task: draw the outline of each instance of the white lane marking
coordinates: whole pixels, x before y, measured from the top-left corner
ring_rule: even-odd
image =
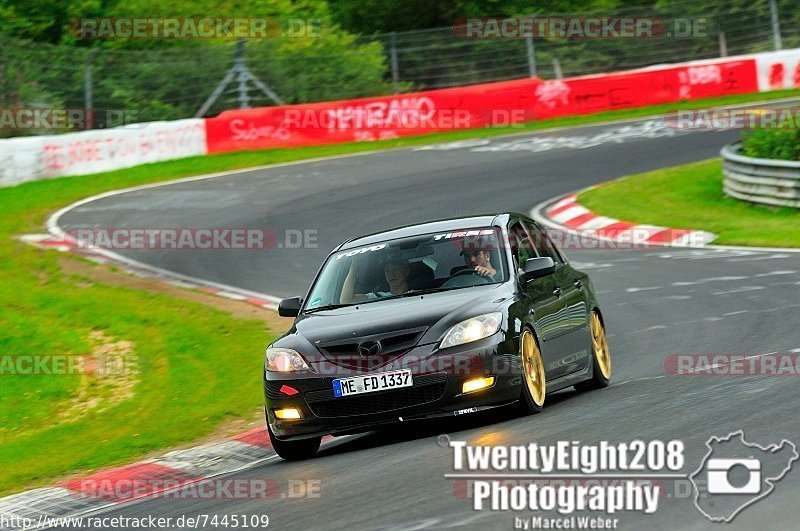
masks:
[[[747,276],[724,276],[722,277],[713,277],[709,278],[699,279],[695,281],[674,282],[670,285],[678,287],[683,286],[699,285],[704,283],[715,282],[728,282],[732,281],[745,280],[751,278]]]
[[[627,384],[640,382],[644,381],[657,380],[673,376],[669,374],[664,374],[664,375],[640,377],[622,381],[622,382],[613,383],[610,387],[615,387]]]
[[[660,286],[653,286],[651,287],[632,287],[626,288],[626,290],[625,291],[629,293],[633,293],[641,291],[647,291],[661,289],[663,288]]]
[[[755,277],[766,277],[770,276],[791,275],[797,273],[797,271],[795,270],[777,270],[779,271],[775,271],[764,273],[756,274]]]
[[[454,513],[450,515],[439,517],[424,518],[419,520],[409,521],[399,524],[393,524],[376,528],[375,531],[402,531],[434,528],[438,529],[457,528],[469,525],[493,515],[490,511],[474,515],[466,515],[458,513]]]
[[[741,288],[725,291],[714,292],[713,295],[724,295],[748,292],[766,289],[762,286],[746,286]]]
[[[688,300],[692,298],[691,296],[685,295],[670,295],[672,296],[668,296],[664,297],[665,299],[676,300]]]
[[[666,329],[667,327],[664,325],[656,325],[643,329],[638,330],[634,331],[628,332],[622,335],[631,335],[650,331]]]
[[[776,254],[767,255],[738,258],[731,258],[727,260],[730,262],[734,262],[757,261],[765,260],[782,259],[789,258],[790,255],[782,253],[774,253]],[[800,250],[797,251],[800,252]]]
[[[738,311],[729,312],[724,314],[722,315],[724,316],[729,316],[747,313],[749,313],[749,310],[740,310]]]
[[[613,263],[599,263],[587,262],[583,263],[579,262],[572,262],[573,266],[578,269],[595,269],[613,267]],[[611,293],[609,291],[604,293]]]

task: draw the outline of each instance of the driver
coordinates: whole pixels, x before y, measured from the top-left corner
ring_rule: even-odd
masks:
[[[464,238],[461,254],[464,258],[466,268],[473,269],[475,273],[481,276],[488,277],[495,281],[497,270],[491,265],[491,257],[490,246],[485,242],[483,238]],[[464,268],[459,269],[464,271]]]

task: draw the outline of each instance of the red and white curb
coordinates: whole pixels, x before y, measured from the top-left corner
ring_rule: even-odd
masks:
[[[565,197],[539,205],[532,210],[532,216],[543,225],[570,233],[625,245],[692,247],[702,247],[712,242],[716,237],[714,233],[688,229],[681,229],[634,223],[598,215],[578,203],[576,193]]]
[[[68,518],[95,513],[121,505],[160,495],[168,497],[170,492],[187,492],[193,495],[203,491],[202,485],[213,478],[252,468],[277,458],[265,428],[257,428],[233,437],[229,440],[171,452],[160,457],[121,467],[102,470],[84,477],[65,481],[56,486],[36,489],[0,498],[0,530],[41,529],[52,525],[51,518]],[[271,480],[271,488],[265,489],[259,483],[259,495],[265,498],[279,498],[281,485]],[[216,486],[212,489],[221,488],[225,496],[230,486]],[[328,436],[323,438],[323,446],[334,437]],[[244,494],[252,497],[252,491]],[[241,490],[240,486],[232,488]]]
[[[112,264],[121,269],[140,277],[147,278],[155,278],[166,283],[180,287],[191,289],[197,289],[214,295],[244,302],[263,308],[276,310],[281,298],[253,292],[234,287],[215,283],[165,270],[141,263],[104,249],[84,244],[69,235],[60,236],[49,234],[22,235],[19,240],[44,249],[54,249],[64,252],[73,252],[101,264]]]

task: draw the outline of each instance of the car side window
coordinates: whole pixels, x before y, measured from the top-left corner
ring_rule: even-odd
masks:
[[[563,258],[545,233],[531,223],[527,222],[523,222],[523,226],[530,235],[532,240],[539,255],[552,258],[555,263],[559,263],[564,262]]]
[[[524,268],[525,263],[528,259],[537,257],[538,255],[536,248],[527,230],[518,222],[511,225],[509,229],[509,238],[513,257],[518,268]]]

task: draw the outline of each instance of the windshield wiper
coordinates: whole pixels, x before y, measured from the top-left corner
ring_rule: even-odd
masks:
[[[333,304],[314,308],[303,310],[305,314],[313,313],[318,311],[335,309],[339,308],[355,306],[361,303],[343,303],[341,304]]]
[[[459,289],[456,287],[450,287],[446,288],[434,288],[418,289],[410,290],[404,293],[390,296],[378,300],[387,300],[396,298],[400,298],[409,297],[431,293],[437,292],[441,292],[450,290],[455,289]]]

